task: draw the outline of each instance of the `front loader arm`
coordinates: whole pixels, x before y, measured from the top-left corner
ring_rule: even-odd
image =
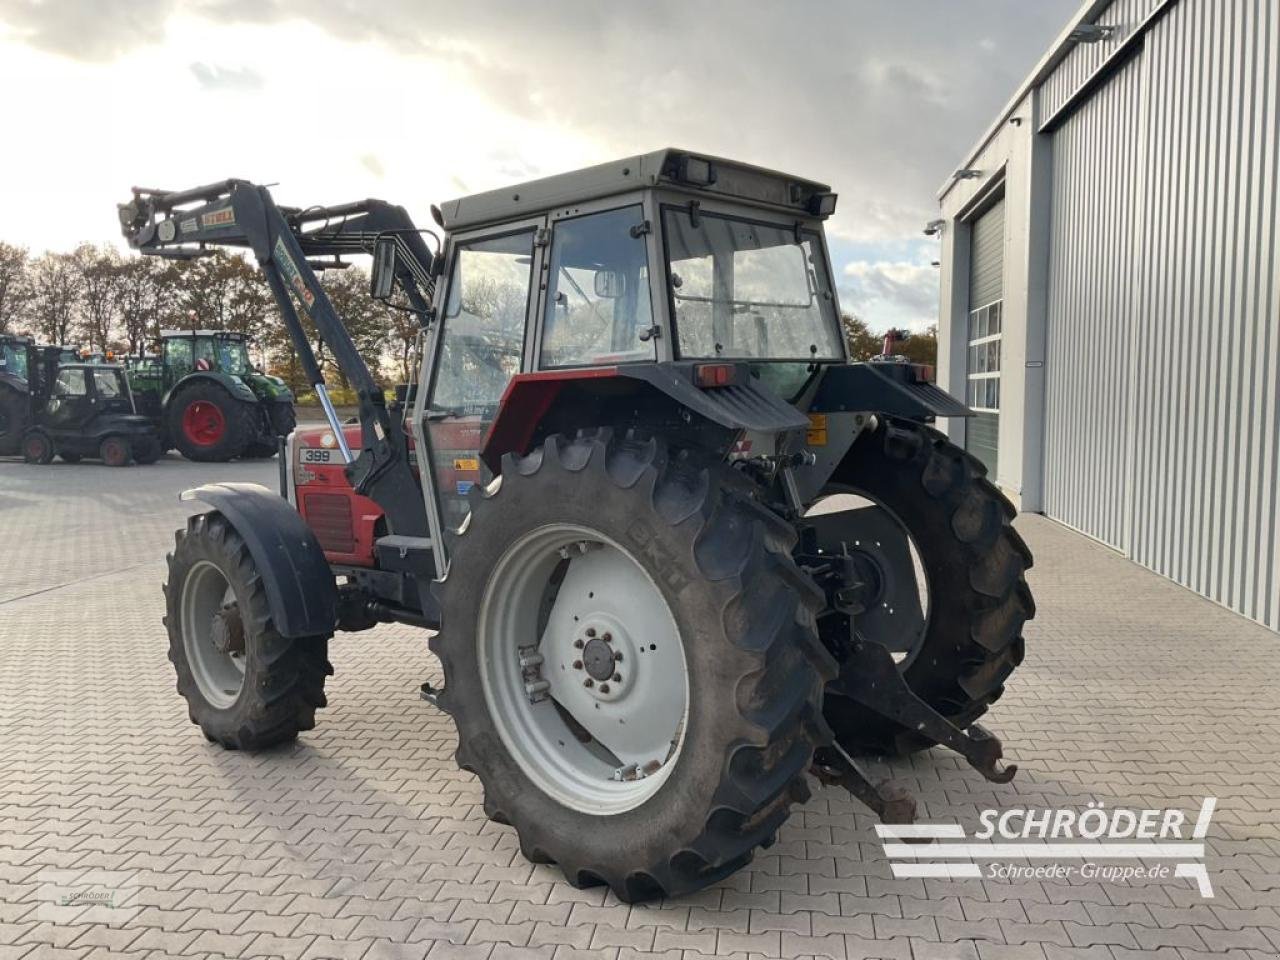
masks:
[[[414,309],[427,319],[432,291],[432,256],[404,209],[372,199],[339,207],[298,209],[278,207],[266,188],[241,180],[230,180],[176,193],[135,188],[133,200],[118,207],[122,230],[130,245],[144,254],[183,259],[206,255],[211,245],[252,249],[275,298],[291,340],[346,459],[348,476],[356,491],[373,499],[384,509],[391,533],[427,537],[428,526],[423,496],[409,464],[407,445],[400,423],[388,414],[384,394],[320,283],[308,257],[372,252],[377,237],[392,234],[402,255],[397,258],[397,277]],[[353,456],[327,392],[323,376],[297,310],[304,310],[357,394],[362,436],[361,451]]]

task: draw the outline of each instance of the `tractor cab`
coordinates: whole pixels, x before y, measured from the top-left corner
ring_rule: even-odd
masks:
[[[847,360],[823,222],[835,211],[836,197],[827,185],[726,160],[667,150],[448,202],[439,208],[438,222],[446,229],[431,345],[424,366],[420,424],[434,475],[433,534],[442,554],[468,511],[466,499],[474,483],[488,484],[501,454],[521,449],[551,427],[512,421],[493,427],[514,377],[532,374],[560,387],[518,385],[524,399],[545,399],[562,391],[610,407],[645,400],[644,407],[661,410],[664,401],[642,381],[653,376],[675,376],[694,388],[696,375],[767,391],[779,405],[797,396],[823,367]],[[724,430],[715,442],[726,446],[743,439],[759,454],[774,453],[778,431],[762,431],[758,438],[737,438]],[[394,250],[374,258],[373,289],[389,287],[382,275],[397,267]],[[801,429],[805,419],[791,410],[791,429]],[[509,399],[510,410],[539,408]],[[551,422],[558,403],[547,400]]]
[[[230,331],[206,330],[194,330],[186,331],[166,330],[161,332],[162,359],[161,366],[166,387],[171,387],[193,370],[223,373],[241,378],[256,372],[248,354],[248,336]]]
[[[23,381],[27,380],[27,345],[31,343],[31,338],[4,334],[0,338],[0,378],[11,380]]]

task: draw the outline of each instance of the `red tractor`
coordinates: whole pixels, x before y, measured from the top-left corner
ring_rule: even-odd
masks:
[[[928,418],[969,413],[912,363],[849,364],[823,228],[837,197],[820,183],[685,151],[665,150],[451,202],[432,211],[444,240],[416,228],[402,209],[372,200],[336,208],[279,209],[264,188],[236,180],[178,193],[138,189],[120,212],[126,238],[141,252],[195,256],[214,243],[250,247],[263,268],[330,425],[291,434],[281,489],[215,483],[183,494],[212,508],[191,518],[169,560],[166,621],[179,690],[206,736],[230,748],[254,749],[293,739],[324,705],[330,636],[392,620],[436,630],[428,642],[444,668],[444,689],[424,691],[456,721],[458,763],[481,780],[486,814],[514,828],[529,859],[557,863],[573,884],[607,883],[624,900],[688,893],[731,874],[774,838],[793,804],[809,797],[808,775],[844,785],[888,821],[910,821],[915,804],[902,791],[870,782],[856,758],[947,746],[993,782],[1011,778],[999,741],[977,724],[1023,657],[1022,625],[1034,612],[1024,575],[1032,559],[1010,524],[1015,512],[974,459],[925,424]],[[316,280],[314,267],[357,253],[373,254],[372,293],[417,314],[423,334],[418,382],[387,399]],[[359,424],[339,424],[298,317],[305,309],[359,396]]]

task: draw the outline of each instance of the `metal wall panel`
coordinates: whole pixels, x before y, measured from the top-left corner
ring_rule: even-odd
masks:
[[[1147,174],[1140,225],[1145,247],[1142,270],[1134,276],[1139,290],[1132,463],[1131,554],[1135,560],[1243,614],[1280,630],[1280,579],[1277,575],[1277,488],[1280,459],[1280,357],[1280,216],[1277,209],[1280,77],[1280,5],[1273,0],[1181,0],[1154,27],[1143,54],[1149,71],[1145,146]]]
[[[1076,110],[1053,135],[1053,173],[1046,352],[1044,512],[1116,548],[1126,550],[1126,466],[1130,437],[1128,406],[1131,332],[1134,316],[1134,278],[1138,271],[1138,245],[1133,215],[1139,194],[1142,164],[1139,156],[1143,89],[1141,59],[1133,59]]]
[[[1068,114],[1053,134],[1053,183],[1046,369],[1045,512],[1127,552],[1134,560],[1246,616],[1280,630],[1280,501],[1280,205],[1280,5],[1274,0],[1179,0],[1154,22],[1138,55]],[[1050,102],[1071,84],[1064,79],[1040,93]]]
[[[1116,0],[1091,20],[1096,24],[1114,26],[1117,32],[1113,38],[1103,42],[1075,44],[1038,89],[1042,118],[1049,119],[1074,96],[1102,66],[1119,44],[1140,26],[1147,17],[1164,0]]]
[[[973,222],[970,249],[970,286],[969,309],[972,310],[1002,298],[1004,246],[1004,201],[1002,197]]]

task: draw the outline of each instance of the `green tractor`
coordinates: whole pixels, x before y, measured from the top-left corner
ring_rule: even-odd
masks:
[[[28,382],[28,345],[32,342],[30,337],[4,333],[0,337],[0,455],[10,455],[18,450],[27,406]]]
[[[161,330],[161,355],[128,358],[129,381],[140,411],[155,422],[165,449],[176,447],[183,456],[194,461],[226,461],[236,458],[267,458],[276,454],[279,437],[287,436],[296,425],[292,394],[284,381],[254,368],[248,356],[248,337],[228,330]]]

